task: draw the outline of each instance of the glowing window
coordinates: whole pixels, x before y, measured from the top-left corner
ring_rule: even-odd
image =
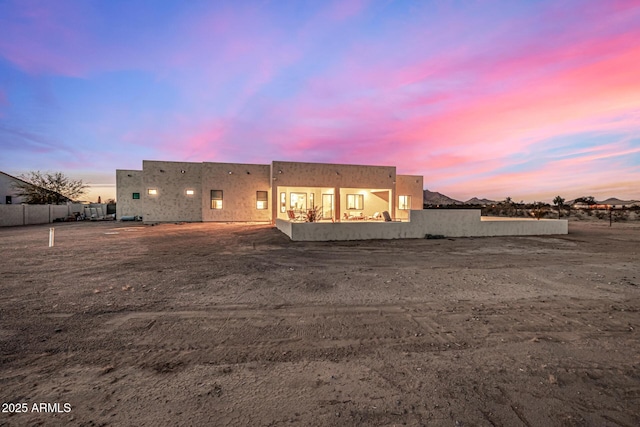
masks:
[[[148,194],[151,195],[157,195],[157,189],[148,189]]]
[[[223,191],[221,190],[211,190],[211,209],[222,209],[223,205]]]
[[[267,209],[268,201],[268,192],[266,191],[257,191],[256,193],[256,197],[257,203],[256,208],[260,210],[265,210]]]
[[[186,190],[186,195],[194,195],[195,191],[194,193],[194,190],[188,189],[190,190]]]
[[[140,199],[140,193],[132,193],[132,199]]]
[[[307,207],[307,193],[290,193],[290,209],[295,210],[302,211],[306,211]]]
[[[280,195],[280,210],[282,213],[286,212],[286,194],[285,192],[281,192]]]
[[[399,196],[399,209],[402,210],[410,210],[411,208],[411,196],[409,195],[403,195]]]
[[[364,200],[364,196],[361,194],[347,194],[347,209],[355,209],[359,210],[363,209]]]

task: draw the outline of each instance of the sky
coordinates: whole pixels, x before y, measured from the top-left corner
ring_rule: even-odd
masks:
[[[230,162],[267,164],[275,160],[397,166],[397,173],[424,175],[425,188],[461,200],[477,197],[531,201],[581,197],[640,199],[640,0],[540,0],[522,1],[457,0],[219,1],[103,0],[57,1],[0,0],[0,170],[16,176],[33,170],[59,171],[91,185],[87,200],[115,198],[115,169],[141,169],[143,160]]]

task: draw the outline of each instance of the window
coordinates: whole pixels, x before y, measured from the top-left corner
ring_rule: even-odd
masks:
[[[186,195],[191,196],[195,194],[195,191],[191,189],[189,189],[185,191]]]
[[[347,209],[355,209],[359,210],[363,209],[363,204],[364,196],[361,194],[347,194]]]
[[[280,195],[280,210],[282,213],[286,212],[286,194],[285,192],[281,192]]]
[[[290,209],[295,210],[302,211],[306,211],[307,207],[307,193],[290,193]]]
[[[151,195],[157,195],[157,189],[148,189],[148,194]]]
[[[132,193],[132,199],[136,199],[134,200],[140,199],[140,193],[139,193],[135,192],[137,193]]]
[[[409,195],[403,195],[399,196],[399,209],[402,210],[410,210],[411,208],[411,196]]]
[[[268,201],[268,192],[266,191],[257,191],[256,193],[256,197],[257,203],[256,208],[260,210],[265,210],[267,209]]]
[[[310,208],[313,209],[315,208],[314,197],[314,193],[310,193],[309,196],[309,200]]]
[[[10,196],[6,196],[6,204],[12,204],[12,196],[8,195]]]
[[[223,203],[223,191],[221,190],[211,190],[211,209],[222,209]]]

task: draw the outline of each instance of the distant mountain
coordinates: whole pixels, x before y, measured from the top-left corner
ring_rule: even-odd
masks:
[[[441,205],[458,204],[462,204],[462,202],[451,198],[438,192],[433,192],[428,190],[424,190],[423,200],[424,204],[433,205]]]
[[[486,199],[487,198],[480,199],[476,197],[474,197],[464,202],[465,204],[476,205],[492,205],[498,203],[497,201]]]
[[[605,200],[599,201],[597,202],[600,204],[612,205],[619,206],[626,205],[624,206],[629,206],[635,204],[640,203],[640,201],[634,200],[627,200],[627,201],[612,197]]]
[[[604,200],[596,200],[596,203],[600,205],[614,205],[619,207],[624,206],[640,205],[640,200],[623,200],[613,197],[609,198]],[[575,199],[571,200],[565,202],[564,204],[569,206],[575,204]]]

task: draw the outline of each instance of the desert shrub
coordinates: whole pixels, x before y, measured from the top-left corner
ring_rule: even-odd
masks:
[[[599,210],[595,212],[596,217],[599,219],[604,219],[606,215],[605,212],[601,211],[599,211]]]
[[[628,211],[624,210],[626,211],[614,211],[613,214],[613,220],[617,222],[621,221],[625,221],[628,220],[629,216],[629,215]]]
[[[593,211],[589,209],[589,210],[586,211],[587,215],[590,217],[594,216],[593,215]]]
[[[578,212],[573,216],[576,218],[580,220],[582,220],[584,218],[582,213]]]

